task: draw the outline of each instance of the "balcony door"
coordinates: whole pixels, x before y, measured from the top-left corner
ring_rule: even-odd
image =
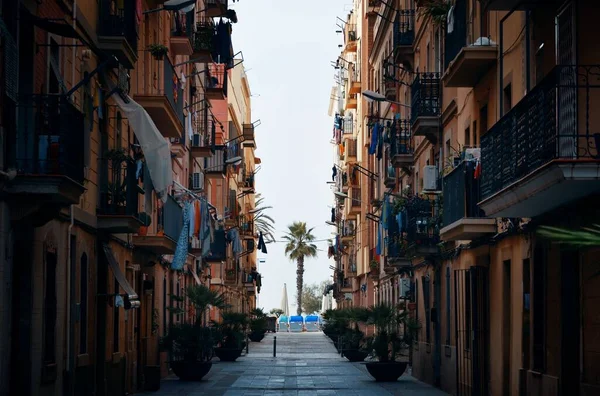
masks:
[[[577,137],[578,132],[577,121],[577,63],[575,49],[576,48],[574,10],[573,2],[568,2],[557,14],[555,23],[556,29],[556,62],[558,66],[556,99],[557,111],[557,142],[558,158],[577,158]]]

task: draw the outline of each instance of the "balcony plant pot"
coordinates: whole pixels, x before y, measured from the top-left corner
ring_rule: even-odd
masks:
[[[201,381],[205,375],[209,372],[212,366],[212,361],[174,361],[170,363],[170,366],[179,379],[185,381]]]
[[[149,51],[156,60],[163,60],[164,56],[168,53],[168,49],[169,48],[164,45],[160,44],[150,44],[148,48]]]
[[[364,360],[368,355],[368,353],[364,351],[356,349],[347,349],[342,352],[345,358],[349,360],[351,362],[359,362],[364,361]]]
[[[146,236],[148,231],[148,227],[146,226],[140,226],[138,230],[138,235],[141,236]]]
[[[239,356],[240,358],[243,348],[230,348],[218,347],[220,348],[215,348],[215,354],[221,361],[230,362],[234,362]]]
[[[408,364],[407,362],[367,362],[366,365],[367,370],[372,377],[378,382],[392,382],[396,381],[405,371]]]
[[[248,334],[249,339],[253,342],[261,342],[265,335],[265,333],[261,331],[255,331],[257,332],[252,332]]]
[[[156,391],[160,390],[161,376],[161,366],[144,366],[144,391]]]

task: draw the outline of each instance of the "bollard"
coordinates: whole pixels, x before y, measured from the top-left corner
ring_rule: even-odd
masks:
[[[276,336],[274,336],[273,349],[273,357],[276,357],[276,346],[277,342],[276,341]]]
[[[246,355],[248,355],[249,351],[249,343],[248,334],[246,334]]]

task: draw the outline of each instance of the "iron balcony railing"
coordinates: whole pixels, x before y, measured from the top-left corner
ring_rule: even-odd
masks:
[[[207,90],[214,91],[221,91],[224,96],[227,96],[227,86],[228,80],[226,70],[226,64],[222,63],[213,63],[208,65],[204,74],[205,77],[204,86]]]
[[[480,200],[480,196],[479,179],[474,178],[476,163],[473,161],[463,161],[447,175],[443,178],[443,225],[447,226],[463,218],[477,218],[484,217],[484,213],[480,209],[477,204]]]
[[[178,241],[183,225],[183,213],[182,208],[176,200],[172,196],[168,196],[167,200],[163,206],[159,211],[159,215],[158,224],[161,226],[165,236],[169,237],[172,241]]]
[[[184,101],[183,94],[183,86],[168,57],[164,57],[164,93],[181,123],[184,124],[184,118],[183,105]]]
[[[412,196],[406,201],[401,219],[402,223],[401,228],[405,234],[404,234],[409,245],[431,246],[436,245],[439,241],[439,228],[440,224],[438,203],[434,201],[416,196]]]
[[[172,22],[171,35],[175,37],[186,37],[193,38],[195,33],[194,24],[195,12],[194,10],[187,13],[183,14],[177,11],[172,13]]]
[[[401,119],[393,121],[390,127],[390,153],[391,157],[398,155],[413,154],[414,152],[410,121]]]
[[[555,67],[548,75],[505,115],[481,138],[481,151],[482,171],[481,194],[483,200],[554,160],[600,160],[600,128],[593,113],[600,107],[600,65],[575,66],[561,65]]]
[[[197,113],[194,119],[194,130],[197,132],[193,135],[192,142],[192,147],[212,147],[213,142],[215,141],[216,129],[216,125],[215,121],[209,117],[208,101],[204,105]]]
[[[103,36],[124,37],[135,53],[137,52],[138,44],[138,27],[140,23],[137,18],[136,5],[136,1],[100,0],[100,11],[99,16],[100,20],[99,27],[99,34]]]
[[[245,168],[243,168],[241,173],[242,187],[245,188],[254,188],[254,184],[255,180],[254,173],[250,172]]]
[[[351,207],[360,207],[361,203],[361,191],[360,187],[353,187],[351,190],[351,197],[350,195],[351,201]]]
[[[224,261],[226,258],[226,243],[225,230],[221,229],[214,231],[214,239],[211,244],[210,252],[206,258],[207,260],[218,261]]]
[[[440,74],[436,72],[417,73],[411,87],[412,98],[411,107],[411,123],[414,124],[419,117],[435,117],[440,115],[441,109],[441,99],[440,78]]]
[[[397,10],[396,19],[394,22],[394,47],[403,46],[409,46],[413,45],[414,40],[415,36],[415,9],[403,9],[401,10]]]
[[[198,21],[196,24],[196,29],[193,35],[192,45],[195,52],[208,51],[212,51],[214,47],[215,27],[212,18],[207,18],[207,19]]]
[[[241,234],[249,236],[253,236],[254,234],[254,223],[251,217],[245,216],[243,215],[238,217],[238,220],[239,230]]]
[[[214,146],[214,152],[212,156],[204,159],[204,169],[205,173],[213,173],[226,174],[226,162],[225,164],[226,156],[226,146],[221,145],[219,146]]]
[[[347,156],[352,157],[356,157],[357,155],[357,140],[355,139],[348,139],[350,140],[346,140],[346,150]]]
[[[354,220],[343,220],[341,225],[341,229],[342,237],[351,237],[356,235],[356,221]]]
[[[100,205],[98,210],[99,214],[110,215],[136,215],[139,213],[138,186],[138,168],[136,162],[131,159],[124,161],[117,161],[107,160],[107,165],[105,168],[109,177],[108,181],[105,185],[101,186]]]
[[[84,116],[77,108],[72,105],[66,96],[56,95],[28,95],[19,97],[18,104],[18,131],[16,136],[8,138],[14,142],[13,148],[7,151],[8,163],[17,169],[19,174],[26,174],[66,176],[81,184],[84,179],[84,139],[85,133],[83,128],[91,128],[91,124],[85,125]]]

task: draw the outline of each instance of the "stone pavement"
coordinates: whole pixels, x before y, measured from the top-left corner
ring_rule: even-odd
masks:
[[[218,358],[214,358],[212,369],[202,382],[183,382],[172,376],[162,382],[160,391],[147,394],[158,396],[176,396],[223,395],[229,396],[256,395],[402,395],[442,396],[447,394],[439,390],[418,381],[406,373],[395,383],[377,383],[368,374],[363,364],[350,362],[339,356],[330,340],[322,333],[277,333],[277,357],[273,359],[273,334],[269,334],[259,343],[249,343],[249,355],[241,357],[234,363],[219,362]]]

